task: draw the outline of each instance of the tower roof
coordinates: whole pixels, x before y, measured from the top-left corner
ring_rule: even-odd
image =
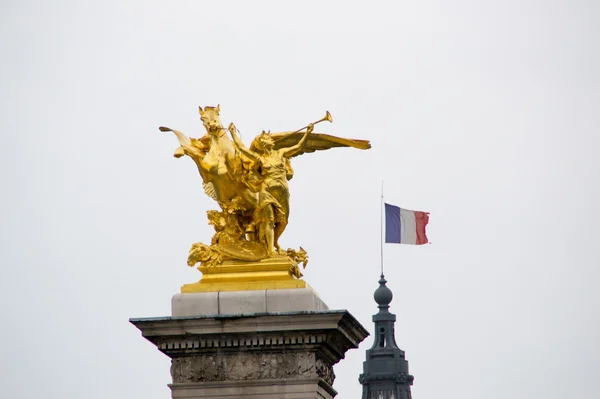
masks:
[[[378,306],[379,310],[373,317],[375,334],[373,346],[366,353],[366,360],[363,364],[363,371],[358,380],[363,386],[363,399],[411,399],[411,387],[414,377],[409,374],[408,363],[405,359],[405,352],[398,347],[395,340],[395,326],[396,316],[388,311],[393,298],[393,293],[387,286],[387,281],[382,273],[379,283],[379,287],[374,291],[374,299]]]

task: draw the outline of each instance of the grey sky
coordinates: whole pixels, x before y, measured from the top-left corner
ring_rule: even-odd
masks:
[[[199,175],[190,159],[174,159],[175,138],[156,129],[163,124],[197,137],[203,133],[196,106],[221,104],[223,123],[235,122],[247,144],[260,129],[291,130],[317,119],[330,110],[334,124],[320,125],[318,131],[372,141],[371,151],[340,149],[295,158],[291,188],[292,216],[281,245],[308,249],[310,261],[304,277],[331,308],[346,308],[370,331],[375,307],[372,297],[379,275],[379,200],[381,180],[385,180],[386,201],[400,206],[431,212],[428,247],[386,246],[386,275],[395,295],[391,310],[398,315],[397,341],[406,352],[415,379],[414,398],[598,398],[600,277],[598,247],[600,80],[598,2],[590,1],[470,1],[348,2],[3,1],[0,7],[1,169],[0,223],[1,227],[0,330],[0,396],[14,398],[169,398],[169,359],[143,339],[127,318],[169,315],[171,298],[182,284],[197,281],[201,273],[185,265],[190,244],[211,239],[204,212],[217,206],[203,194]],[[370,338],[336,367],[335,387],[341,399],[360,398],[358,378]]]

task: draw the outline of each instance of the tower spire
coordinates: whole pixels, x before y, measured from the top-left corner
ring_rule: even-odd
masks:
[[[366,360],[363,364],[363,371],[358,380],[363,386],[363,392],[362,399],[411,399],[411,392],[410,388],[415,378],[409,374],[408,363],[405,359],[405,352],[396,345],[394,329],[396,316],[389,312],[389,305],[393,298],[393,292],[386,286],[387,281],[382,273],[379,282],[379,286],[374,293],[374,300],[378,305],[379,311],[373,317],[375,332],[375,337],[373,345],[366,353]]]

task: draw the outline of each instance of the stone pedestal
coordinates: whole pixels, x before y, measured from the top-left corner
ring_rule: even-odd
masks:
[[[321,311],[330,309],[311,288],[298,288],[296,289],[286,289],[219,292],[205,292],[174,295],[172,299],[172,317],[180,317],[225,314],[244,314],[297,311]]]
[[[172,359],[171,373],[172,377],[171,391],[173,399],[231,399],[236,398],[259,399],[293,399],[332,398],[337,394],[332,385],[334,380],[333,365],[343,358],[347,350],[354,348],[369,334],[346,310],[314,310],[308,311],[261,312],[239,314],[211,314],[177,317],[130,319],[132,323],[142,331],[142,335]],[[239,292],[239,304],[245,303],[249,292]],[[268,306],[268,292],[264,291],[265,306]],[[188,303],[196,298],[177,298]]]

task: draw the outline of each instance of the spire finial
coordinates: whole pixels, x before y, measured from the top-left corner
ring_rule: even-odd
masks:
[[[379,306],[381,310],[389,308],[389,305],[393,298],[393,294],[391,290],[386,286],[387,281],[382,272],[379,282],[380,286],[375,290],[374,295],[374,300]]]

